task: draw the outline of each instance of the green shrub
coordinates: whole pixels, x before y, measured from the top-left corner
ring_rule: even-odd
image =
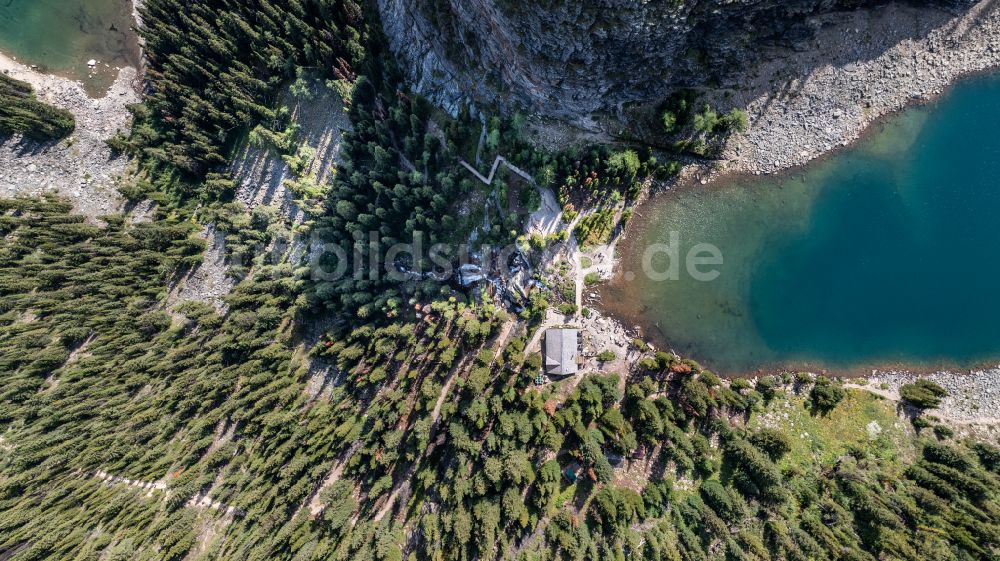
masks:
[[[648,372],[656,371],[660,369],[658,361],[655,358],[647,357],[639,360],[639,368]]]
[[[693,125],[695,130],[706,134],[712,134],[721,121],[717,113],[707,104],[705,104],[701,112],[694,115],[693,120]]]
[[[750,436],[749,440],[755,446],[763,451],[775,462],[791,451],[791,440],[786,434],[776,429],[765,428]]]
[[[527,211],[531,213],[535,212],[541,208],[541,196],[536,188],[528,186],[521,189],[519,195],[519,199],[520,203]]]
[[[936,408],[940,405],[941,399],[947,395],[947,391],[932,381],[924,379],[920,379],[913,383],[903,385],[900,389],[900,396],[906,402],[920,409],[927,409]]]
[[[743,378],[738,378],[731,381],[730,385],[730,389],[737,392],[748,389],[752,388],[752,387],[749,381]]]
[[[932,426],[932,424],[926,417],[920,416],[912,418],[911,423],[915,430],[919,431],[925,428]]]
[[[614,352],[609,350],[605,350],[600,353],[596,356],[596,359],[601,362],[607,362],[615,360],[616,356]]]
[[[661,122],[664,128],[667,133],[672,133],[676,131],[678,123],[677,117],[675,113],[669,110],[665,110],[661,115]]]
[[[749,119],[746,112],[738,108],[732,108],[721,120],[721,124],[727,131],[743,133],[749,128]]]
[[[945,440],[954,437],[954,431],[950,428],[944,425],[939,425],[933,426],[933,431],[936,437],[940,440]]]
[[[812,408],[816,411],[822,413],[827,413],[835,408],[838,403],[846,396],[845,390],[840,385],[825,377],[818,377],[810,393],[810,400]]]
[[[531,371],[536,371],[540,369],[542,365],[542,357],[540,353],[532,353],[528,355],[525,366]]]
[[[721,380],[717,375],[710,371],[702,370],[699,375],[699,380],[703,383],[708,387],[716,387],[721,385]]]
[[[780,379],[774,376],[765,376],[758,380],[755,388],[761,395],[766,403],[770,402],[778,394],[781,381]]]
[[[1000,469],[1000,449],[988,443],[977,442],[972,444],[971,448],[977,455],[981,464],[987,469],[995,473]]]
[[[625,150],[611,155],[607,160],[607,168],[609,173],[626,181],[630,180],[636,176],[640,167],[640,161],[637,153],[632,150]]]

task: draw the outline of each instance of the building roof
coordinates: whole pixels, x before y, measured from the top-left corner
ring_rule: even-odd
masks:
[[[545,334],[544,357],[544,366],[546,373],[554,375],[569,375],[576,374],[578,370],[577,359],[578,333],[577,329],[549,329]]]

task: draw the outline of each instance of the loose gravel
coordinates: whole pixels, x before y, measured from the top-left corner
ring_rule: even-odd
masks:
[[[121,69],[116,80],[106,95],[98,99],[90,99],[79,82],[37,72],[0,53],[0,71],[12,77],[32,84],[39,99],[71,112],[76,120],[76,129],[70,137],[57,142],[40,143],[17,136],[0,137],[0,197],[36,196],[46,192],[58,193],[73,202],[74,210],[91,218],[120,210],[124,202],[115,187],[118,180],[125,174],[128,162],[124,156],[115,157],[105,142],[119,131],[128,131],[132,118],[126,107],[140,101],[136,70],[128,67]]]

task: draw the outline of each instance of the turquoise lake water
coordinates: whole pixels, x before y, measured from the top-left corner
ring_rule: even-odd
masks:
[[[42,70],[82,81],[91,95],[98,95],[108,88],[117,74],[116,67],[135,66],[138,62],[138,45],[133,29],[131,0],[0,0],[0,52],[16,58],[23,63],[38,65]],[[92,71],[86,64],[92,58],[100,64]]]
[[[880,127],[854,148],[778,178],[736,180],[724,185],[686,188],[660,197],[642,207],[622,253],[622,270],[639,273],[631,283],[619,278],[604,290],[604,299],[618,315],[644,326],[646,335],[727,375],[800,366],[849,373],[877,366],[905,366],[910,368],[965,367],[1000,358],[1000,75],[965,80],[933,105],[909,109]],[[671,230],[679,232],[681,261],[695,243],[712,243],[721,250],[723,261],[718,278],[710,283],[693,280],[682,268],[679,280],[653,282],[640,273],[644,248],[653,243],[669,243]],[[662,257],[651,261],[661,271],[669,259]]]

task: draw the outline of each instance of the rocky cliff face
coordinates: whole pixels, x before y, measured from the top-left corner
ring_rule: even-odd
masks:
[[[507,112],[520,108],[543,115],[575,119],[603,110],[619,110],[625,103],[660,99],[677,87],[703,84],[723,78],[734,69],[747,64],[767,45],[794,42],[811,35],[810,16],[882,3],[884,0],[378,0],[383,24],[391,45],[417,90],[451,112],[468,103]],[[926,3],[953,4],[952,0],[922,0]]]

